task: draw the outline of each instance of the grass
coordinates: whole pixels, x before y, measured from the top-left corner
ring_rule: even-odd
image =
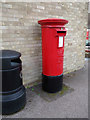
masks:
[[[63,89],[61,90],[60,95],[62,95],[67,91],[69,90],[69,87],[65,85],[63,85]]]

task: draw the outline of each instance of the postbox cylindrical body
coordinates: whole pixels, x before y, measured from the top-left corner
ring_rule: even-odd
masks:
[[[64,48],[64,41],[66,34],[66,30],[64,26],[64,25],[68,23],[68,21],[63,19],[56,19],[52,18],[54,19],[46,19],[38,21],[39,24],[41,24],[42,34],[42,76],[43,74],[42,81],[42,86],[43,90],[47,91],[48,92],[53,93],[61,90],[62,89],[63,77],[63,64]]]

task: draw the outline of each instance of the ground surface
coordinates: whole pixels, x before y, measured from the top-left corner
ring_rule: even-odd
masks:
[[[85,63],[85,67],[84,68],[73,73],[69,74],[68,75],[64,77],[64,83],[70,87],[71,89],[75,89],[70,92],[68,92],[62,96],[59,96],[58,94],[51,98],[51,96],[46,93],[42,92],[42,90],[37,88],[38,92],[36,92],[36,88],[33,89],[29,88],[27,90],[27,103],[24,109],[21,111],[15,114],[7,116],[3,116],[3,118],[88,118],[88,62],[86,59]]]

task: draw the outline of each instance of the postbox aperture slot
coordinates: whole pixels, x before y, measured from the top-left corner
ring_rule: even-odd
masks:
[[[57,33],[66,33],[66,31],[57,31]]]

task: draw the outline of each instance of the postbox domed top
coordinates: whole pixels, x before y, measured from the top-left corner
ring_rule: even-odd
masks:
[[[55,18],[50,18],[48,19],[39,20],[38,23],[38,24],[45,25],[64,25],[68,23],[68,20]]]

